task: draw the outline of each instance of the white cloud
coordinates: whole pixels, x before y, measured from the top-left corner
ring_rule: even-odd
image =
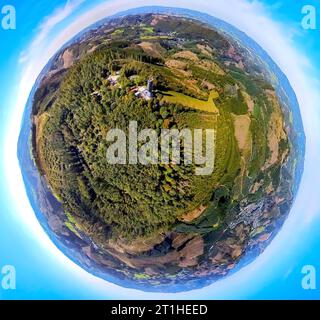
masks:
[[[16,158],[16,143],[20,128],[19,124],[30,90],[38,75],[49,59],[63,44],[74,36],[81,30],[104,17],[126,9],[149,5],[162,5],[189,8],[207,13],[227,21],[245,32],[262,46],[287,75],[297,95],[301,108],[307,138],[306,167],[300,191],[291,214],[282,230],[265,252],[256,261],[233,276],[204,289],[178,295],[147,294],[147,298],[195,298],[208,297],[209,292],[212,297],[219,298],[238,297],[235,290],[241,288],[242,296],[250,293],[250,281],[254,277],[256,289],[261,287],[270,273],[281,269],[273,257],[293,254],[296,241],[301,240],[308,229],[308,224],[314,221],[320,211],[318,199],[318,187],[320,180],[320,172],[318,168],[320,151],[319,139],[320,115],[317,103],[320,99],[319,94],[319,83],[314,81],[311,76],[313,72],[310,61],[295,48],[286,26],[272,20],[266,8],[259,1],[250,2],[243,0],[217,0],[213,1],[201,0],[180,0],[175,2],[167,0],[138,0],[134,1],[122,0],[112,0],[101,4],[88,11],[70,24],[60,33],[50,39],[50,46],[44,41],[56,23],[60,22],[71,13],[78,1],[57,12],[42,24],[42,30],[32,44],[29,58],[21,79],[18,98],[13,109],[12,120],[8,129],[6,144],[6,166],[8,186],[12,192],[14,202],[19,196],[20,202],[16,205],[20,223],[24,223],[36,241],[59,258],[58,262],[78,271],[73,273],[74,277],[82,278],[84,283],[96,285],[103,292],[112,288],[115,297],[130,298],[133,292],[135,298],[144,298],[145,294],[120,288],[93,277],[70,262],[51,242],[40,226],[31,208],[24,189],[18,162]],[[259,277],[259,270],[263,270],[263,277]],[[295,237],[291,237],[294,229]]]
[[[46,39],[50,33],[56,26],[67,18],[74,13],[74,12],[81,4],[85,2],[85,0],[68,0],[64,6],[57,9],[50,16],[46,17],[40,25],[37,31],[37,35],[27,52],[26,51],[22,52],[20,56],[19,63],[23,63],[27,61],[35,50],[37,50],[39,45],[41,45]]]
[[[80,6],[85,0],[68,0],[63,8],[59,8],[51,15],[44,20],[40,27],[41,31],[41,35],[37,37],[43,38],[54,26],[55,26],[66,18],[71,14],[72,14],[74,10]]]

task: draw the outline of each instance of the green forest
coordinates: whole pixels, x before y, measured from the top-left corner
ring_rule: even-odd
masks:
[[[154,33],[165,33],[172,29],[171,25],[159,23],[155,28],[140,25],[128,38],[123,39],[124,29],[118,28],[110,32],[111,39],[90,54],[86,54],[69,69],[62,69],[37,90],[33,107],[34,122],[33,135],[34,152],[37,164],[56,198],[62,203],[69,218],[69,226],[88,234],[98,243],[104,243],[109,239],[121,238],[131,241],[174,231],[197,233],[209,233],[223,227],[226,216],[242,199],[265,192],[265,187],[277,188],[277,166],[289,148],[286,137],[281,137],[282,147],[276,162],[265,168],[267,179],[263,180],[259,177],[262,168],[271,156],[270,144],[268,144],[268,129],[275,107],[264,92],[273,89],[261,80],[235,68],[228,70],[223,65],[223,61],[203,49],[201,36],[203,29],[177,28],[181,38],[186,39],[192,34],[192,40],[184,40],[184,48],[177,49],[170,40],[163,38],[152,38]],[[126,132],[131,120],[138,121],[138,131],[147,128],[156,130],[160,137],[161,129],[214,129],[216,133],[216,159],[214,173],[209,176],[194,176],[195,165],[176,164],[162,165],[109,165],[106,158],[107,145],[106,136],[110,129],[119,128]],[[153,83],[153,99],[138,98],[134,90],[146,84],[151,78]],[[244,146],[240,146],[237,124],[247,116],[249,122],[248,131]],[[220,51],[228,45],[213,32],[208,34],[208,42]],[[189,223],[182,222],[184,216],[202,206],[206,208],[203,214]],[[248,110],[248,98],[254,105],[254,110]],[[251,186],[256,183],[259,187],[253,192]],[[148,37],[149,44],[141,44]],[[140,40],[128,39],[138,36]]]

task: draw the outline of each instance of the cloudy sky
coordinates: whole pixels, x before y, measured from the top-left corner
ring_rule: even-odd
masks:
[[[1,46],[0,55],[1,84],[0,89],[1,143],[0,172],[0,267],[7,264],[14,265],[17,270],[17,290],[8,292],[0,289],[0,298],[53,298],[94,298],[98,299],[117,298],[187,298],[191,299],[204,298],[226,299],[237,298],[305,298],[320,297],[320,291],[306,291],[301,288],[301,268],[305,265],[314,265],[320,273],[320,258],[317,250],[320,240],[320,206],[317,186],[320,181],[320,142],[318,130],[320,123],[319,95],[320,53],[319,29],[305,31],[301,26],[301,9],[304,4],[316,4],[317,1],[268,0],[260,1],[234,0],[195,1],[187,0],[135,0],[112,0],[106,1],[90,0],[31,0],[17,1],[11,0],[17,11],[17,31],[0,31]],[[233,276],[206,288],[192,292],[174,295],[149,294],[121,288],[91,276],[65,257],[51,242],[36,220],[25,193],[16,155],[16,148],[23,110],[34,81],[51,56],[66,42],[84,28],[106,16],[131,8],[149,5],[159,5],[188,8],[207,13],[227,21],[248,34],[263,47],[286,74],[296,92],[300,105],[307,138],[306,169],[297,199],[291,214],[282,230],[265,252],[256,261]],[[320,15],[320,3],[318,9]]]

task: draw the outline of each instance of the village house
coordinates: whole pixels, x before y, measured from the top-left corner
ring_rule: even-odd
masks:
[[[107,79],[110,83],[113,87],[114,86],[117,85],[120,75],[110,75]]]
[[[148,87],[143,86],[135,88],[134,87],[135,96],[138,98],[142,98],[146,100],[150,100],[154,97],[153,90],[153,81],[151,80],[149,80],[147,86]]]

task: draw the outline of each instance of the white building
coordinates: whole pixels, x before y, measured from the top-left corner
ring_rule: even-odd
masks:
[[[152,98],[152,93],[144,86],[140,87],[139,86],[135,94],[136,97],[141,97],[145,99],[146,100],[151,100]]]
[[[110,83],[111,85],[115,86],[118,82],[118,80],[120,76],[118,75],[110,75],[107,79]]]

